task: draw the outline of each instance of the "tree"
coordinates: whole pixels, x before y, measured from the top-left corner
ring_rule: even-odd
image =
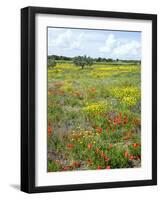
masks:
[[[54,59],[48,58],[48,68],[52,68],[56,66],[56,61]]]
[[[107,61],[108,62],[113,62],[113,59],[112,58],[108,58]]]
[[[73,62],[76,66],[81,66],[82,68],[83,70],[85,65],[91,66],[93,63],[93,62],[92,58],[85,56],[76,56],[78,57],[74,57]]]
[[[100,57],[98,57],[97,60],[97,62],[102,62],[102,58]]]

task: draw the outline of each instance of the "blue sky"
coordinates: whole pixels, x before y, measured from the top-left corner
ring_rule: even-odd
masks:
[[[69,28],[48,28],[48,55],[52,55],[52,54],[72,57],[80,55],[85,55],[96,58],[101,57],[117,59],[131,59],[136,60],[141,59],[141,32],[114,31],[104,30],[73,29]]]

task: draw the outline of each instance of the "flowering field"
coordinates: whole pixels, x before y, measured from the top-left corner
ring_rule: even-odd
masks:
[[[140,65],[138,64],[134,65],[119,65],[98,63],[82,69],[69,62],[60,62],[52,69],[48,69],[48,171],[90,170],[96,169],[132,168],[141,166],[141,114]]]

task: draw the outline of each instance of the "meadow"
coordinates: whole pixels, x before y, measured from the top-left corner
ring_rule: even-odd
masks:
[[[91,66],[86,66],[82,69],[71,62],[65,62],[61,61],[53,68],[48,70],[48,172],[57,171],[82,170],[108,169],[141,167],[141,80],[141,69],[140,64],[121,63],[117,64],[113,63],[95,63]]]

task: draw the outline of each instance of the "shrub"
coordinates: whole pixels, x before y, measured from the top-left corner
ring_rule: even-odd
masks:
[[[50,69],[56,66],[56,61],[53,59],[48,59],[48,63],[47,64],[49,69]]]

